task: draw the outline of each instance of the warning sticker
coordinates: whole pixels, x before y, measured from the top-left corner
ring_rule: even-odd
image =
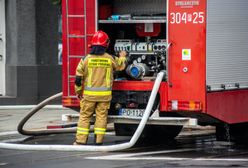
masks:
[[[182,60],[191,60],[191,49],[182,49]]]

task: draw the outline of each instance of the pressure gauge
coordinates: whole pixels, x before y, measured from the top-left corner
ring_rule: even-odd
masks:
[[[143,61],[144,60],[146,59],[146,55],[142,55],[141,57]]]

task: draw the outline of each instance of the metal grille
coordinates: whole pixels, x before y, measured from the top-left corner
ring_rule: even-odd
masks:
[[[114,3],[114,9],[113,13],[116,14],[122,15],[123,14],[130,14],[141,15],[160,14],[165,14],[166,12],[166,0],[115,0]]]
[[[247,14],[248,0],[227,0],[223,1],[215,0],[208,0],[207,3],[207,68],[207,83],[209,91],[227,89],[248,88],[248,19]]]

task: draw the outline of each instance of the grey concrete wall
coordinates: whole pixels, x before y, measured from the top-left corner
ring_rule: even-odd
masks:
[[[38,1],[34,0],[6,0],[6,85],[6,97],[0,97],[0,105],[23,104],[36,104],[45,98],[57,92],[61,91],[61,66],[57,64],[57,54],[58,46],[57,48],[58,32],[58,7],[53,5],[51,0],[42,0]]]
[[[16,1],[5,1],[6,17],[6,92],[7,96],[11,97],[15,97],[17,94],[17,79],[16,75],[17,57],[17,31],[18,27],[17,18],[17,5]],[[2,100],[1,102],[5,103],[2,98]]]
[[[36,65],[36,45],[38,48],[36,41],[36,12],[35,8],[36,2],[35,0],[17,0],[17,22],[18,26],[17,41],[18,46],[17,61],[18,59],[17,65],[22,66],[32,66]]]
[[[58,53],[58,46],[57,42],[59,38],[58,33],[58,15],[59,11],[57,6],[53,5],[51,0],[38,0],[40,1],[36,1],[36,16],[37,44],[38,45],[37,50],[38,57],[37,58],[37,63],[40,65],[57,65],[58,61],[57,57]]]
[[[6,61],[6,64],[9,65],[17,65],[17,31],[18,27],[17,18],[17,5],[16,1],[12,1],[5,1],[6,17],[6,45],[7,51],[6,49],[6,54],[8,57]]]
[[[59,7],[52,5],[52,0],[44,0],[40,1],[36,1],[36,27],[37,51],[38,76],[38,101],[45,99],[47,97],[59,92],[61,92],[62,88],[62,76],[61,67],[58,63],[58,41],[59,37],[58,28]]]

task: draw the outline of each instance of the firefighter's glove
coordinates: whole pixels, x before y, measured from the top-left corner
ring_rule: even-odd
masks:
[[[126,57],[127,53],[126,51],[120,51],[119,53],[120,59],[122,57]]]
[[[79,86],[75,85],[75,93],[78,94],[82,94],[82,86]]]
[[[82,77],[80,76],[76,76],[75,81],[75,92],[78,96],[78,98],[81,98],[82,96]]]
[[[75,85],[75,93],[76,93],[78,98],[81,100],[83,96],[82,95],[82,86],[79,86]]]
[[[126,55],[127,57],[127,52],[125,51],[120,51],[118,61],[118,65],[121,65],[126,63],[127,62]]]
[[[118,61],[118,65],[121,65],[125,63],[126,61],[126,57],[119,57]]]
[[[80,100],[83,99],[83,95],[81,94],[77,94],[77,98]]]

